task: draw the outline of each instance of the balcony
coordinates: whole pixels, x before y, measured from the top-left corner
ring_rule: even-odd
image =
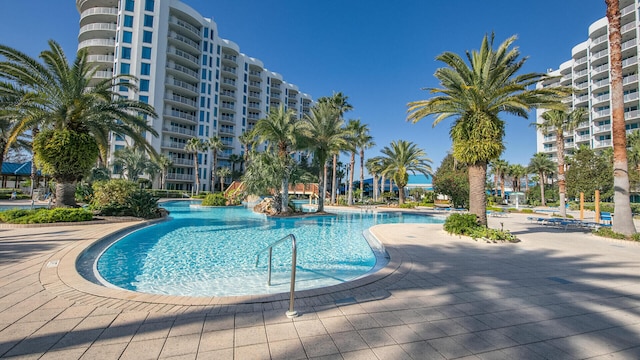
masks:
[[[621,50],[625,50],[627,49],[636,47],[637,41],[635,38],[630,40],[629,40],[621,44]]]
[[[575,78],[579,78],[588,74],[588,70],[586,69],[585,69],[578,71],[574,72],[574,76]]]
[[[575,84],[575,87],[580,90],[586,89],[588,86],[588,82],[584,81],[586,82],[583,82]]]
[[[220,120],[221,122],[234,123],[235,125],[235,121],[233,116],[231,115],[224,114],[220,116]]]
[[[195,71],[187,67],[183,66],[179,64],[176,64],[172,62],[169,62],[167,66],[168,69],[177,71],[178,73],[186,75],[193,79],[198,80],[198,73]]]
[[[257,81],[249,81],[249,86],[258,87],[258,89],[261,85],[261,82]]]
[[[229,129],[221,128],[218,132],[221,134],[234,135],[234,131],[233,129]]]
[[[79,31],[79,36],[82,40],[83,34],[90,32],[103,32],[102,37],[110,36],[114,36],[117,29],[117,25],[112,23],[91,23],[81,27]],[[101,34],[95,34],[92,36],[96,37]],[[83,37],[90,37],[88,35]]]
[[[633,110],[631,111],[626,111],[624,112],[624,116],[625,120],[632,119],[632,118],[636,118],[640,115],[640,111],[638,110]]]
[[[278,83],[272,83],[271,86],[272,89],[281,89],[281,85]]]
[[[176,32],[171,32],[169,38],[175,40],[179,43],[189,46],[190,48],[195,50],[200,51],[200,45],[199,43],[179,34],[175,33]]]
[[[250,70],[249,73],[249,75],[259,77],[261,77],[261,71],[254,70]]]
[[[637,56],[635,56],[622,60],[622,64],[623,68],[627,66],[634,65],[638,64],[637,63]]]
[[[549,142],[556,141],[557,138],[554,134],[553,136],[546,136],[543,138],[543,142]]]
[[[166,127],[163,127],[163,130],[169,132],[180,134],[192,137],[196,137],[196,131],[182,127],[176,126],[170,126]]]
[[[176,55],[179,59],[183,59],[187,60],[193,64],[194,64],[199,67],[199,58],[184,51],[172,47],[172,48],[169,49],[168,53],[174,55]]]
[[[610,94],[607,93],[602,95],[596,96],[593,97],[593,102],[596,103],[607,101],[610,99]]]
[[[236,55],[224,54],[222,56],[223,61],[224,60],[226,60],[235,63],[237,63],[237,57]]]
[[[255,120],[259,120],[260,118],[259,114],[251,113],[250,112],[247,116],[248,119]]]
[[[636,22],[634,21],[631,22],[626,24],[621,27],[621,33],[623,34],[631,30],[635,29],[636,26]]]
[[[167,94],[165,97],[166,100],[168,100],[179,103],[183,104],[188,105],[194,108],[197,108],[197,103],[195,100],[175,94],[169,95]]]
[[[605,117],[610,115],[610,109],[603,109],[605,110],[594,111],[593,113],[593,117],[596,118]]]
[[[609,80],[608,78],[604,78],[593,82],[593,87],[596,88],[602,87],[604,86],[608,86],[609,84]]]
[[[190,167],[194,165],[194,164],[193,160],[189,159],[174,157],[172,157],[171,160],[172,164],[175,165],[189,166]]]
[[[115,46],[115,39],[91,39],[80,42],[78,46],[78,50],[88,47],[102,47],[110,49],[113,49]]]
[[[225,109],[234,110],[235,108],[235,104],[233,103],[229,103],[223,102],[220,107]]]
[[[258,109],[259,111],[260,107],[260,104],[258,103],[249,103],[248,106],[248,108],[253,109]]]
[[[620,10],[621,17],[622,16],[623,16],[630,13],[634,11],[635,7],[634,4],[632,4]]]
[[[231,90],[225,90],[227,89],[220,91],[220,95],[223,96],[234,98],[235,98],[236,94],[236,92]]]
[[[602,58],[608,55],[608,49],[603,49],[605,50],[602,50],[593,54],[592,53],[591,59],[592,57],[592,61],[597,59]]]
[[[172,111],[165,111],[165,115],[187,120],[194,122],[196,122],[196,116],[191,114],[186,113],[174,110],[170,110]]]
[[[225,84],[230,85],[235,87],[236,85],[236,80],[227,78],[223,78],[223,79],[222,83]]]
[[[187,90],[193,93],[198,94],[197,88],[196,86],[186,82],[180,80],[174,79],[173,80],[169,79],[167,82],[168,85],[172,85],[177,87],[181,89]]]
[[[166,180],[173,180],[190,181],[194,181],[194,176],[189,174],[182,174],[172,173],[168,173],[166,176]]]
[[[594,141],[594,148],[597,148],[608,147],[612,146],[612,142],[611,139],[606,139],[604,140],[598,140]]]
[[[592,41],[591,44],[592,48],[593,47],[597,45],[607,41],[608,39],[608,35],[606,34],[601,36],[600,36]]]
[[[556,146],[552,146],[550,147],[544,147],[544,152],[555,152],[557,151],[557,147]]]
[[[595,126],[593,127],[594,131],[594,133],[607,132],[611,131],[611,124],[604,124],[606,125]]]
[[[260,99],[261,95],[261,93],[259,92],[253,91],[249,91],[249,97],[251,97],[255,98]]]
[[[585,56],[586,57],[582,57],[576,60],[575,61],[574,65],[579,65],[583,64],[587,62],[587,57]]]
[[[172,16],[170,19],[170,24],[173,24],[178,26],[189,31],[190,32],[200,38],[200,30],[196,27],[184,21]]]
[[[636,90],[636,92],[634,92],[624,95],[624,102],[633,101],[631,100],[636,100],[639,98],[639,94]]]
[[[580,142],[589,141],[591,137],[589,136],[591,135],[576,135],[574,138],[576,142]]]
[[[93,7],[95,8],[90,8],[86,10],[81,12],[80,18],[82,19],[88,16],[95,15],[107,15],[110,17],[108,18],[113,18],[117,16],[118,12],[118,8],[104,7]]]
[[[631,74],[633,75],[624,76],[623,79],[623,83],[624,85],[635,82],[638,80],[638,75],[636,74]]]
[[[184,149],[184,148],[186,144],[184,143],[172,141],[163,141],[161,145],[162,147],[176,149]]]
[[[91,63],[108,63],[112,64],[114,60],[114,56],[112,55],[88,55],[87,57],[87,61]]]
[[[609,69],[609,64],[607,63],[602,65],[594,67],[592,70],[594,74],[597,73],[599,73],[605,71]]]
[[[588,101],[588,94],[583,94],[585,95],[577,96],[575,99],[575,103],[580,103]]]
[[[100,79],[108,79],[113,77],[114,76],[112,72],[113,71],[97,71],[93,76],[93,78]]]

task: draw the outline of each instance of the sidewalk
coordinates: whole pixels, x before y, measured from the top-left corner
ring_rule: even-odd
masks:
[[[506,218],[489,218],[490,226],[512,230],[523,242],[515,244],[488,244],[446,235],[437,224],[396,224],[375,226],[371,231],[384,242],[391,257],[389,265],[371,278],[315,293],[297,293],[296,310],[302,315],[292,320],[283,315],[288,306],[286,294],[279,299],[268,299],[257,296],[242,299],[165,297],[157,295],[140,296],[120,290],[96,287],[75,274],[73,258],[86,244],[133,223],[0,229],[0,358],[28,359],[302,359],[309,358],[362,359],[581,359],[585,358],[640,359],[640,246],[636,243],[599,238],[580,230],[564,230],[528,223],[525,215],[513,214]]]

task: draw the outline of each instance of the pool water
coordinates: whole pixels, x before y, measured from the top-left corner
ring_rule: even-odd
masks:
[[[171,219],[130,233],[107,248],[95,264],[99,279],[117,287],[146,293],[191,296],[224,296],[280,293],[289,291],[291,264],[291,242],[284,242],[273,249],[272,275],[271,286],[266,286],[268,252],[263,253],[256,268],[256,253],[272,243],[290,234],[294,234],[297,240],[296,290],[309,289],[337,284],[360,277],[376,266],[376,254],[362,232],[375,224],[390,223],[427,223],[442,222],[441,219],[427,216],[397,213],[343,213],[336,216],[317,216],[301,218],[269,218],[242,207],[205,208],[186,202],[171,202],[162,205],[170,211]]]

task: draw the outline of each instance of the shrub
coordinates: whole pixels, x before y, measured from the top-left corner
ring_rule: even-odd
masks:
[[[527,209],[521,209],[520,212],[523,213],[530,214],[534,213],[534,210],[532,209],[525,208]]]
[[[640,233],[634,233],[633,235],[632,233],[631,240],[636,241],[640,241]]]
[[[137,190],[137,184],[128,180],[120,179],[114,179],[107,181],[98,181],[93,184],[93,197],[91,203],[91,207],[100,210],[106,207],[117,207],[124,206],[133,193]]]
[[[408,202],[399,206],[399,208],[412,209],[418,204],[413,202],[412,202]]]
[[[202,206],[225,206],[226,204],[226,200],[223,194],[219,193],[215,193],[211,194],[208,194],[204,199],[202,202]]]
[[[19,209],[0,212],[0,219],[4,222],[18,224],[50,223],[63,222],[73,222],[88,221],[93,219],[93,214],[88,210],[81,208],[58,208],[50,209],[38,208],[40,209],[29,210]]]
[[[507,231],[482,227],[477,227],[469,234],[475,241],[479,238],[487,239],[487,241],[492,242],[517,242],[519,241],[516,236]]]
[[[140,189],[138,191],[134,192],[128,200],[125,206],[128,210],[131,216],[139,217],[146,219],[150,219],[159,217],[160,215],[158,204],[158,198],[153,196],[152,194],[144,190]]]
[[[444,230],[450,234],[465,235],[469,235],[472,230],[478,227],[482,227],[478,223],[476,215],[472,214],[451,214],[445,221],[444,226]]]

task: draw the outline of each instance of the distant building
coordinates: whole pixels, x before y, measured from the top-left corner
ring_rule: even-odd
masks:
[[[120,94],[152,104],[159,115],[159,119],[149,119],[150,124],[160,134],[157,138],[147,134],[147,139],[159,153],[167,155],[173,162],[166,179],[168,189],[191,190],[196,176],[200,178],[201,190],[211,190],[212,151],[198,153],[199,174],[194,174],[193,155],[184,150],[186,142],[193,137],[204,139],[218,135],[226,147],[219,155],[218,166],[232,167],[228,157],[233,154],[242,154],[243,148],[237,137],[255,126],[256,122],[267,116],[271,108],[283,106],[296,112],[299,117],[309,112],[312,102],[311,96],[302,92],[298,87],[284,80],[282,75],[268,70],[260,60],[241,53],[239,45],[220,37],[216,24],[179,0],[75,0],[80,16],[79,49],[87,49],[90,61],[100,64],[95,79],[105,79],[117,74],[130,74],[139,78],[139,93],[133,93],[122,87]],[[111,152],[127,146],[126,138],[116,136],[111,139]],[[255,34],[266,38],[264,34]]]
[[[569,155],[582,144],[594,149],[604,149],[612,146],[611,109],[609,70],[609,54],[608,21],[604,17],[589,26],[587,40],[573,47],[571,54],[571,59],[561,64],[557,70],[549,71],[549,75],[558,76],[559,78],[538,83],[538,88],[542,87],[562,85],[575,87],[577,91],[568,101],[571,108],[585,108],[588,113],[588,120],[584,121],[576,130],[565,134],[565,154]],[[638,129],[640,125],[638,67],[638,10],[639,0],[620,0],[622,35],[622,57],[624,92],[624,115],[628,132]],[[537,151],[549,154],[551,158],[556,159],[556,132],[544,134],[538,129],[537,138]],[[540,117],[544,110],[537,110],[537,123],[543,122]]]

